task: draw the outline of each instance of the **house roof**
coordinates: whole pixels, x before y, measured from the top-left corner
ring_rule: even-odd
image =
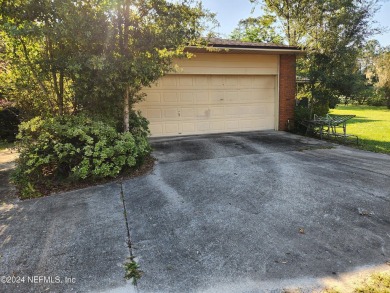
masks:
[[[223,46],[221,47],[226,47],[247,48],[266,48],[285,49],[292,49],[299,50],[299,48],[295,46],[281,45],[274,44],[272,43],[250,42],[234,40],[218,38],[212,38],[208,39],[208,46],[218,47]]]
[[[271,43],[249,42],[240,41],[227,39],[215,38],[206,39],[207,44],[206,47],[202,47],[190,46],[188,48],[189,51],[198,52],[207,52],[230,53],[250,53],[273,54],[305,54],[302,50],[295,46],[279,45]]]

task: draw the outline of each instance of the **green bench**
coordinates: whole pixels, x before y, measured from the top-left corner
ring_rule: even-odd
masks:
[[[318,134],[320,136],[321,140],[325,134],[327,137],[331,137],[342,138],[345,142],[348,137],[352,137],[356,138],[357,145],[359,143],[357,135],[351,135],[347,134],[346,125],[347,127],[347,121],[357,116],[355,115],[336,115],[328,114],[324,117],[314,114],[313,119],[309,120],[305,120],[301,123],[307,127],[306,135],[310,133]]]

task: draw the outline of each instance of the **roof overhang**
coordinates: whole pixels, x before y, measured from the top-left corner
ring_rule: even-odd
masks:
[[[189,46],[185,48],[187,52],[196,53],[207,53],[230,54],[258,54],[281,55],[304,55],[307,53],[297,48],[252,48],[238,47],[240,48],[234,47],[205,47]]]

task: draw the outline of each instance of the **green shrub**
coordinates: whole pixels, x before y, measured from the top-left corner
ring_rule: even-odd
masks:
[[[315,114],[319,116],[325,116],[329,112],[329,108],[327,104],[323,103],[300,103],[299,105],[295,107],[294,112],[294,125],[293,129],[291,129],[292,132],[299,133],[305,133],[307,128],[307,127],[302,124],[303,121],[313,119],[314,114]],[[313,109],[309,108],[313,106]]]
[[[375,92],[367,101],[367,105],[372,106],[388,106],[389,110],[390,108],[390,99],[388,98],[389,94],[387,93],[386,92],[384,88],[378,88]]]
[[[146,139],[150,134],[149,125],[149,121],[141,115],[140,111],[136,112],[131,111],[130,114],[129,120],[130,126],[130,131],[132,134],[135,140],[137,147],[143,149],[147,149],[149,154],[151,150],[151,148],[147,139]],[[139,159],[139,164],[142,164],[147,156],[140,156]]]
[[[88,180],[92,181],[109,177],[114,178],[125,170],[140,164],[151,151],[147,138],[148,131],[144,129],[134,134],[130,133],[119,133],[112,127],[102,122],[96,122],[84,116],[64,116],[43,120],[39,118],[35,118],[20,125],[18,135],[20,152],[20,156],[17,167],[13,175],[13,180],[19,189],[21,198],[26,198],[38,196],[44,191],[54,186]]]
[[[318,116],[322,116],[322,117],[329,113],[329,105],[326,103],[315,103],[313,106],[313,112],[312,110],[313,115],[316,114]]]
[[[140,111],[137,112],[131,111],[129,116],[130,132],[134,135],[138,137],[139,136],[143,137],[146,136],[146,137],[150,134],[149,127],[149,121],[141,115]]]
[[[341,101],[342,100],[338,97],[333,96],[329,98],[329,103],[328,105],[330,109],[335,109],[337,106]]]
[[[291,131],[299,133],[305,133],[306,129],[306,128],[302,123],[302,121],[310,119],[310,110],[308,107],[302,106],[297,106],[295,107],[294,116],[294,129]]]
[[[386,99],[380,96],[377,95],[367,100],[367,105],[372,106],[386,106]]]

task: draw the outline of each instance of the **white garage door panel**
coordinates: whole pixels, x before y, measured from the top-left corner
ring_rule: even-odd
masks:
[[[160,80],[154,87],[145,90],[146,98],[137,107],[150,122],[150,129],[153,136],[165,136],[210,133],[245,131],[274,129],[275,85],[276,76],[250,76],[176,75],[168,75]]]

